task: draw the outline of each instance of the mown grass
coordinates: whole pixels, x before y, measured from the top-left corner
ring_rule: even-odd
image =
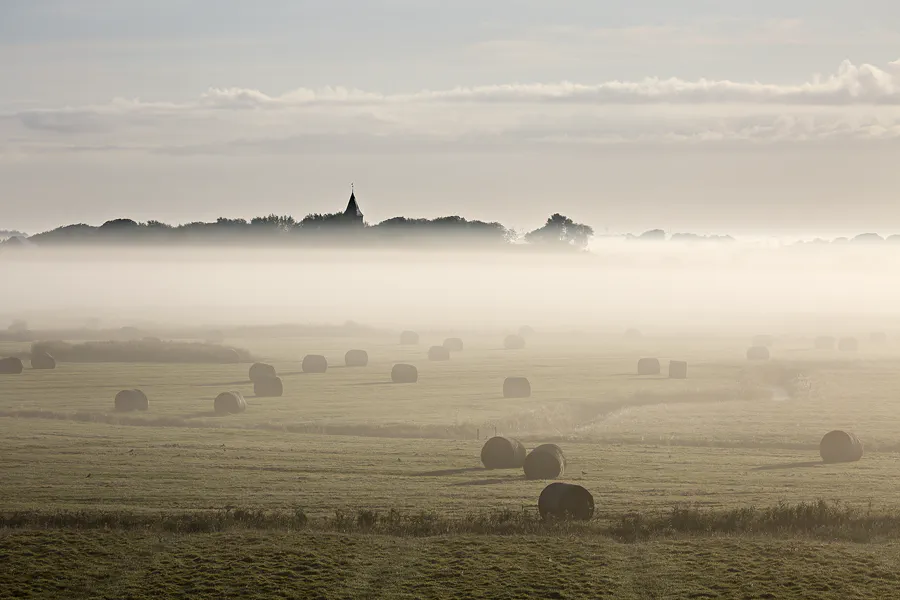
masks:
[[[601,598],[626,599],[739,598],[848,600],[895,597],[900,581],[896,571],[900,550],[898,543],[862,544],[796,539],[710,537],[660,540],[627,545],[602,536],[480,535],[405,537],[355,533],[256,531],[243,529],[217,533],[189,534],[104,530],[0,530],[0,597],[55,599],[222,599],[316,598],[329,599],[396,598],[404,599],[535,598],[562,599]]]

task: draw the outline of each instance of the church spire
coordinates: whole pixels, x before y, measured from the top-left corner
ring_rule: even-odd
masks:
[[[354,186],[351,182],[351,195],[346,209],[344,212],[345,216],[360,220],[362,221],[363,215],[359,208],[358,204],[356,200]]]

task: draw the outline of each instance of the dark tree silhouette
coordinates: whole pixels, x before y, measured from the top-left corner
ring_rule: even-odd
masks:
[[[595,231],[590,226],[578,223],[563,215],[556,213],[549,217],[544,226],[526,234],[524,238],[527,243],[559,247],[572,247],[585,250]]]

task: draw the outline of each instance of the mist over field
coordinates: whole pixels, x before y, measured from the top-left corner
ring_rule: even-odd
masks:
[[[758,332],[767,330],[802,333],[828,328],[840,332],[900,321],[900,287],[894,275],[900,249],[891,244],[865,245],[765,247],[751,244],[658,243],[599,240],[588,253],[556,255],[525,251],[484,252],[388,250],[292,250],[218,248],[188,249],[35,249],[0,257],[0,279],[5,290],[0,318],[27,318],[32,326],[77,326],[92,318],[108,326],[148,323],[206,325],[355,322],[387,328],[419,327],[443,331],[501,331],[527,324],[547,330],[618,332],[630,327],[670,333]]]

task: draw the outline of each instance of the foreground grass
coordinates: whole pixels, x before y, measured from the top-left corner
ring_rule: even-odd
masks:
[[[128,531],[60,531],[0,530],[0,598],[213,598],[615,598],[626,599],[701,598],[783,598],[862,599],[895,597],[900,582],[895,567],[900,557],[900,545],[893,543],[867,545],[745,537],[737,539],[712,537],[624,544],[602,537],[465,535],[412,538],[353,533],[236,531],[210,534],[168,534]]]

